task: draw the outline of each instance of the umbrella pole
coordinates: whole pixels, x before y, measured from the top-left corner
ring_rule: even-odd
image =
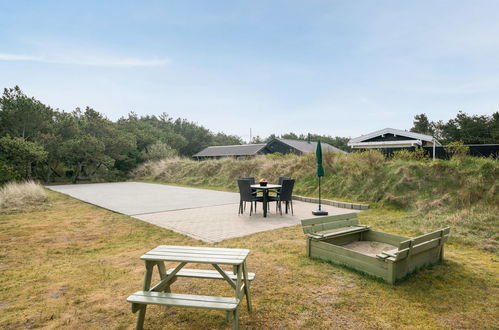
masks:
[[[319,175],[319,206],[318,210],[312,211],[312,214],[318,216],[323,216],[328,215],[328,212],[326,211],[321,210],[321,178]]]
[[[321,211],[321,178],[319,175],[318,179],[319,177],[319,211]]]

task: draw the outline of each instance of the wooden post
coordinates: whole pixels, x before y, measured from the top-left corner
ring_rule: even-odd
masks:
[[[241,281],[242,275],[242,264],[238,264],[240,265],[237,265],[237,278],[236,282],[235,295],[236,299],[240,298]],[[238,312],[239,306],[234,310],[233,329],[233,330],[237,330],[238,329],[239,317]]]
[[[307,237],[307,256],[310,257],[311,257],[311,238],[309,237]]]
[[[387,276],[385,280],[390,284],[394,284],[396,281],[396,268],[394,262],[390,261],[388,261]]]
[[[443,262],[444,252],[444,241],[443,243],[444,230],[441,230],[440,233],[440,243],[439,241],[440,247],[440,262]]]
[[[147,261],[145,262],[146,266],[146,270],[145,274],[144,279],[143,291],[149,291],[151,283],[152,277],[153,268],[155,264],[155,262]],[[138,330],[142,330],[146,312],[146,309],[147,305],[144,305],[140,307],[136,325],[136,329]]]
[[[247,303],[247,308],[249,312],[252,312],[252,307],[251,303],[250,290],[248,277],[247,266],[245,261],[242,266],[243,268],[244,283],[244,287]]]

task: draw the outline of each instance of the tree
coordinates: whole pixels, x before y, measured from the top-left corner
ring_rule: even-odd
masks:
[[[434,129],[432,124],[429,120],[426,114],[422,113],[423,114],[419,114],[414,117],[413,126],[410,130],[412,132],[430,135],[434,135]]]
[[[215,146],[222,145],[239,145],[243,144],[243,140],[238,136],[234,135],[228,135],[224,133],[218,133],[213,135],[212,138],[211,145]]]
[[[454,141],[461,141],[465,144],[477,144],[492,143],[492,136],[489,128],[492,118],[485,115],[474,115],[470,116],[460,110],[455,119],[450,119],[447,123],[442,125],[442,135],[445,142],[448,143]]]
[[[12,179],[23,178],[27,180],[32,180],[32,168],[34,163],[41,162],[47,158],[47,153],[43,148],[43,147],[34,142],[26,141],[25,139],[16,137],[12,138],[9,136],[0,137],[0,161],[6,169],[12,173]]]
[[[179,153],[184,156],[191,156],[196,153],[211,145],[212,139],[212,133],[207,129],[193,122],[191,122],[186,119],[177,118],[174,123],[174,129],[175,133],[182,135],[186,140],[187,144],[179,149]]]
[[[494,113],[493,112],[492,118],[489,125],[490,133],[490,143],[495,144],[499,144],[499,111]]]
[[[281,135],[281,138],[285,139],[289,139],[296,140],[300,139],[295,133],[289,132],[291,133],[286,133]],[[306,140],[303,138],[301,138],[301,140]]]
[[[414,125],[411,131],[426,134],[430,134],[444,144],[459,140],[465,144],[476,144],[499,143],[499,112],[495,112],[492,116],[482,115],[469,115],[464,112],[459,111],[455,118],[453,118],[446,122],[442,121],[433,122],[429,121],[425,114],[415,115]]]
[[[45,134],[49,132],[53,121],[54,111],[37,100],[29,97],[24,94],[18,86],[9,89],[5,88],[2,96],[0,99],[0,136],[6,136],[17,137],[31,141],[35,141],[39,138],[40,134]]]
[[[298,135],[292,132],[281,135],[281,138],[285,139],[289,139],[306,141],[310,138],[311,141],[315,141],[319,140],[322,142],[327,143],[341,150],[349,152],[352,149],[348,145],[349,138],[345,137],[337,137],[339,136],[333,137],[328,135],[310,134],[302,134]],[[270,135],[273,136],[275,135]]]
[[[72,132],[71,136],[67,136],[61,144],[60,149],[61,157],[65,164],[73,170],[72,181],[75,182],[82,178],[93,178],[97,172],[105,169],[109,171],[113,170],[116,161],[122,161],[127,159],[128,155],[136,149],[136,141],[133,135],[118,129],[117,125],[106,118],[101,114],[91,108],[87,107],[83,113],[79,108],[72,112],[70,117],[66,118],[66,123],[69,127],[67,132]]]

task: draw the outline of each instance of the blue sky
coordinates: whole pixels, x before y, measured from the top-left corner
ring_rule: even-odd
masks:
[[[115,120],[133,111],[139,114],[159,114],[163,112],[197,122],[214,131],[221,131],[248,139],[250,126],[254,135],[264,136],[289,132],[322,134],[353,137],[387,127],[410,129],[415,114],[424,112],[433,120],[449,120],[461,110],[471,114],[491,114],[499,108],[499,1],[313,1],[6,1],[0,0],[0,87],[20,86],[26,93],[53,107],[68,111],[88,105]]]

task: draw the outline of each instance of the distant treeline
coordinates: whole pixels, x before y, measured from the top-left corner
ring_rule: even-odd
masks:
[[[465,144],[499,144],[499,113],[497,111],[490,116],[484,115],[469,115],[461,111],[459,111],[456,117],[446,122],[442,121],[430,121],[425,113],[414,116],[413,126],[410,131],[430,135],[436,138],[440,143],[445,144],[459,141]]]
[[[243,144],[243,140],[238,136],[212,132],[199,124],[180,118],[175,119],[164,113],[159,116],[137,116],[133,112],[115,122],[108,119],[102,114],[88,107],[83,110],[78,108],[71,112],[56,110],[25,94],[17,86],[13,88],[5,88],[0,101],[0,184],[13,180],[28,179],[38,179],[46,182],[70,180],[74,182],[98,178],[102,180],[114,180],[123,178],[133,169],[145,161],[166,158],[178,155],[189,157],[209,146]],[[499,143],[499,111],[490,116],[468,115],[459,111],[457,117],[446,122],[430,122],[425,114],[416,115],[411,131],[434,135],[443,143],[458,141],[465,143]],[[303,140],[310,139],[323,141],[343,150],[351,151],[347,144],[350,138],[324,135],[287,133],[280,136],[272,134],[266,138],[256,137],[250,143],[265,143],[277,137]]]
[[[140,117],[133,113],[114,122],[108,119],[102,114],[88,107],[83,110],[78,108],[71,112],[58,111],[25,94],[17,87],[5,89],[0,100],[0,183],[14,180],[34,178],[49,182],[57,178],[69,178],[73,181],[89,179],[97,176],[104,180],[111,180],[125,176],[128,172],[144,161],[158,159],[174,155],[189,156],[211,145],[220,145],[239,144],[243,142],[239,137],[222,133],[214,133],[200,125],[181,118],[174,119],[166,114]]]
[[[461,111],[455,117],[446,122],[442,121],[430,121],[425,113],[414,116],[413,127],[409,130],[413,132],[430,135],[436,138],[441,144],[446,145],[452,142],[460,142],[464,144],[499,144],[499,112],[495,112],[491,116],[483,115],[469,115]],[[351,148],[347,145],[350,138],[345,137],[311,134],[307,135],[303,134],[288,133],[278,136],[273,134],[266,138],[262,138],[258,136],[253,139],[251,143],[266,143],[277,137],[288,139],[305,140],[309,138],[314,141],[319,139],[345,151],[350,152]],[[379,129],[386,128],[380,125]]]

